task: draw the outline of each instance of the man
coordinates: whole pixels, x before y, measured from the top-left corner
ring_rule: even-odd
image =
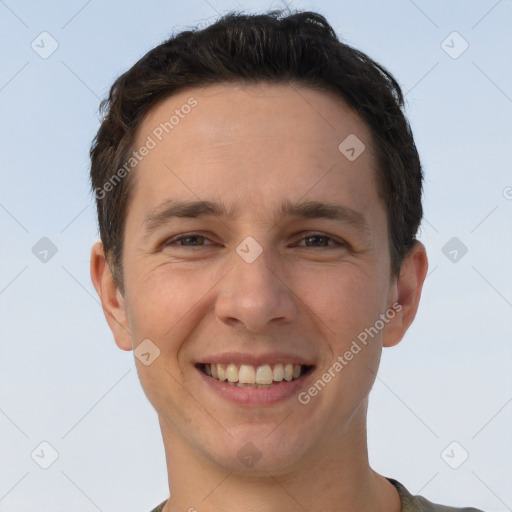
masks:
[[[428,264],[425,248],[415,237],[421,218],[422,170],[412,135],[402,111],[403,96],[393,76],[367,56],[340,42],[323,16],[308,11],[287,16],[276,12],[263,15],[227,15],[206,29],[181,33],[150,51],[115,82],[103,106],[106,113],[91,150],[91,179],[97,203],[101,240],[92,249],[91,276],[118,347],[133,351],[142,388],[157,412],[165,446],[170,495],[155,511],[377,511],[381,512],[454,510],[411,495],[401,483],[373,472],[368,461],[366,423],[368,397],[378,370],[382,347],[397,345],[415,317]]]

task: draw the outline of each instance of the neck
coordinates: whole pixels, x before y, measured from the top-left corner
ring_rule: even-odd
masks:
[[[391,483],[371,469],[368,462],[365,410],[355,415],[349,429],[329,435],[322,446],[315,447],[307,460],[303,460],[300,465],[277,474],[261,468],[257,473],[241,474],[218,464],[199,453],[182,440],[171,427],[160,420],[166,455],[169,480],[170,497],[162,512],[194,511],[209,512],[238,512],[242,511],[277,512],[284,510],[295,512],[318,512],[328,510],[339,512],[355,512],[369,510],[376,512],[400,512],[401,506],[399,495]]]

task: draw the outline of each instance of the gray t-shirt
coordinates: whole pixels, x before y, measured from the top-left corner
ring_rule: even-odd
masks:
[[[483,512],[482,510],[471,507],[466,507],[462,508],[446,506],[433,503],[421,496],[410,494],[406,488],[399,482],[391,478],[386,478],[397,490],[401,500],[401,512]],[[150,512],[162,512],[164,506],[167,501],[164,501]]]
[[[463,508],[447,506],[436,504],[419,495],[413,495],[399,482],[391,478],[386,478],[394,485],[398,492],[401,500],[401,512],[457,512],[483,512],[482,510],[471,507],[463,507]]]

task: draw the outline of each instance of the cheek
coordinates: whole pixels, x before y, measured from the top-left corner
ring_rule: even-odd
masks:
[[[322,270],[309,273],[304,272],[301,278],[295,281],[301,285],[294,286],[294,291],[315,314],[317,318],[321,320],[328,337],[335,343],[340,343],[342,346],[358,335],[360,331],[374,324],[382,310],[385,300],[383,291],[379,288],[377,276],[354,264],[347,263],[335,266],[326,266]]]
[[[325,379],[335,383],[333,389],[338,388],[349,389],[355,394],[352,398],[357,401],[367,394],[373,385],[380,361],[382,347],[381,330],[374,329],[385,304],[383,291],[379,287],[376,276],[347,265],[345,268],[339,266],[338,271],[330,270],[315,276],[315,287],[307,295],[308,305],[318,314],[313,316],[319,318],[318,327],[324,332],[326,341],[329,347],[330,358],[322,369]]]
[[[197,316],[204,308],[212,287],[212,276],[208,277],[204,272],[190,271],[183,269],[176,269],[169,265],[163,265],[154,269],[148,269],[132,275],[140,275],[136,282],[127,283],[127,293],[130,297],[128,311],[135,343],[139,342],[143,339],[148,338],[155,342],[163,354],[176,352],[179,348],[178,341],[183,339],[196,323]]]

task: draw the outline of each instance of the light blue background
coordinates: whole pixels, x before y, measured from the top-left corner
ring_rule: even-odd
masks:
[[[254,11],[286,7],[280,2],[211,0],[169,1],[0,1],[0,107],[1,111],[0,192],[1,261],[0,272],[0,511],[19,512],[120,511],[146,512],[168,496],[165,460],[157,418],[138,382],[132,355],[116,348],[89,279],[89,251],[97,236],[94,207],[88,184],[88,148],[99,124],[97,108],[115,78],[173,32],[210,22],[230,9]],[[512,175],[511,171],[512,97],[512,1],[453,1],[397,0],[386,2],[371,1],[325,0],[291,2],[289,7],[316,10],[325,16],[343,39],[390,69],[407,93],[407,109],[425,171],[425,217],[420,236],[429,253],[430,269],[416,321],[398,347],[384,350],[380,372],[371,396],[369,415],[369,449],[372,468],[433,501],[456,506],[471,505],[490,511],[512,510],[512,325]],[[55,463],[44,471],[29,455],[44,440],[60,453]],[[42,31],[50,33],[60,46],[48,59],[42,59],[30,46]],[[456,440],[470,456],[458,469],[451,469],[440,454]],[[453,60],[440,45],[455,30],[470,44],[468,50]],[[51,260],[42,264],[31,251],[41,237],[49,237],[59,250]],[[444,255],[441,248],[455,235],[469,248],[467,254],[455,264]]]

